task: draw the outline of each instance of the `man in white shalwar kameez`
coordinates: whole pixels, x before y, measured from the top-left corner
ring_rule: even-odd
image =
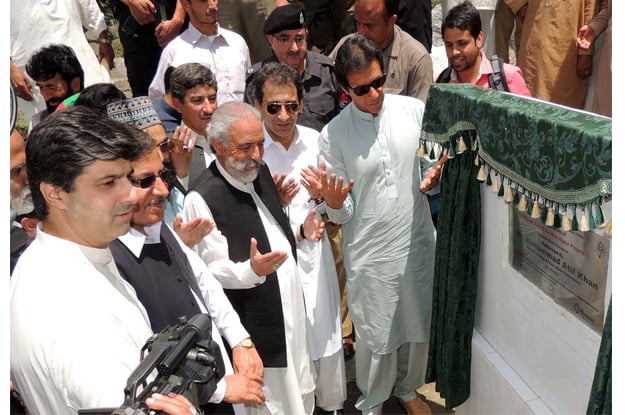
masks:
[[[152,333],[148,316],[133,287],[121,277],[109,249],[109,242],[128,230],[137,196],[128,178],[132,170],[130,163],[150,148],[151,139],[135,130],[108,119],[97,111],[82,107],[74,107],[51,115],[36,127],[30,135],[26,150],[28,173],[36,215],[41,220],[34,240],[20,258],[12,275],[10,305],[11,376],[30,414],[76,414],[79,409],[120,406],[124,399],[124,389],[128,377],[140,361],[140,350]],[[162,397],[146,400],[149,407],[177,415],[197,413],[187,399]]]
[[[193,248],[207,264],[211,272],[221,283],[262,358],[265,369],[263,390],[266,399],[265,406],[250,406],[251,414],[312,414],[314,407],[314,378],[307,340],[306,315],[301,285],[297,270],[294,236],[280,204],[279,196],[270,173],[262,161],[264,139],[260,114],[251,106],[236,101],[221,105],[215,112],[207,131],[218,157],[195,182],[185,200],[183,219],[188,220],[198,216],[210,218],[217,227]],[[310,214],[304,223],[310,237],[321,237],[321,224]]]
[[[410,414],[430,413],[427,405],[417,396],[416,390],[424,384],[430,325],[434,263],[435,233],[426,196],[420,191],[421,167],[417,154],[424,104],[416,98],[384,94],[385,75],[382,56],[371,41],[358,34],[347,41],[338,52],[336,63],[337,79],[353,101],[322,130],[319,140],[320,157],[325,163],[328,173],[322,173],[323,191],[330,219],[343,225],[343,250],[347,279],[347,298],[356,333],[356,382],[362,394],[354,405],[364,414],[380,415],[383,404],[393,393]],[[350,181],[344,188],[343,179]]]
[[[321,414],[341,413],[347,396],[345,368],[342,343],[339,287],[331,247],[326,234],[319,242],[307,240],[300,231],[305,219],[313,209],[325,211],[325,204],[316,199],[320,190],[304,180],[305,188],[298,185],[308,167],[317,165],[319,131],[296,124],[303,102],[303,83],[297,71],[286,64],[271,63],[262,67],[256,74],[254,92],[254,104],[263,117],[263,129],[265,141],[263,158],[273,175],[279,177],[278,183],[282,183],[286,198],[292,199],[287,205],[289,219],[297,240],[298,269],[306,302],[307,319],[311,329],[309,339],[310,352],[315,364],[317,378],[316,385],[316,406],[321,407]]]

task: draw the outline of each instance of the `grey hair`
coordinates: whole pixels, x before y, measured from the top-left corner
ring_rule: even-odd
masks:
[[[243,102],[231,101],[218,106],[212,116],[206,131],[206,137],[210,139],[214,139],[225,145],[229,142],[231,127],[238,121],[248,119],[257,118],[262,124],[262,118],[260,112],[252,106]]]

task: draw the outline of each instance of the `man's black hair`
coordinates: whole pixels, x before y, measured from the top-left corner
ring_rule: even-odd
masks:
[[[170,87],[172,97],[176,98],[183,102],[187,91],[197,86],[202,86],[213,87],[217,91],[217,84],[215,76],[211,70],[202,64],[196,63],[188,63],[179,66],[172,71],[170,78]]]
[[[105,115],[107,112],[106,108],[109,103],[116,102],[127,99],[126,95],[121,90],[111,83],[98,83],[85,88],[81,91],[79,96],[73,106],[83,106],[93,108],[103,112]]]
[[[457,29],[463,31],[469,31],[472,37],[476,40],[482,30],[481,19],[478,11],[471,2],[466,1],[450,9],[444,18],[441,27],[441,35],[444,36],[445,29]]]
[[[164,83],[165,93],[169,93],[171,92],[170,81],[172,72],[177,68],[174,66],[168,66],[164,74]]]
[[[123,159],[131,161],[135,160],[151,149],[153,145],[153,139],[142,131],[130,126],[114,121],[95,109],[86,107],[71,107],[53,113],[35,126],[29,136],[26,146],[26,161],[28,178],[37,219],[44,220],[48,214],[48,207],[40,189],[40,183],[49,183],[60,187],[66,192],[73,192],[76,178],[83,173],[84,168],[99,160],[108,161]]]
[[[260,103],[262,103],[264,98],[264,86],[268,80],[277,85],[287,85],[292,83],[296,86],[298,101],[302,101],[304,92],[303,81],[297,70],[287,64],[274,62],[263,65],[254,77],[253,83],[254,98]]]
[[[36,81],[45,81],[55,77],[58,72],[61,77],[69,86],[71,81],[77,77],[80,79],[80,89],[84,89],[84,72],[77,57],[72,48],[66,45],[58,44],[52,44],[41,48],[31,56],[26,66],[26,71],[30,77]]]
[[[348,39],[338,50],[335,65],[335,74],[338,82],[346,89],[351,87],[347,80],[347,75],[353,72],[361,72],[369,68],[372,63],[376,60],[379,62],[382,72],[384,72],[384,62],[382,52],[372,41],[363,35],[357,34]]]

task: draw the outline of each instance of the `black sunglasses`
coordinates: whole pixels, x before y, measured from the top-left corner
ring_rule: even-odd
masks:
[[[355,87],[350,87],[356,96],[363,96],[369,93],[371,88],[377,89],[381,87],[385,84],[386,79],[386,75],[385,73],[368,84]]]
[[[167,138],[158,144],[160,151],[164,153],[169,152],[173,150],[175,146],[175,142],[171,139]]]
[[[274,115],[278,113],[281,109],[283,105],[290,116],[294,114],[299,110],[299,103],[292,101],[283,103],[277,102],[272,102],[267,104],[266,109],[269,114]]]
[[[136,179],[130,176],[128,178],[133,186],[138,187],[142,189],[146,189],[149,188],[155,184],[157,177],[160,177],[167,186],[173,178],[173,174],[172,170],[168,169],[163,169],[156,175],[152,175],[145,177],[141,179]]]

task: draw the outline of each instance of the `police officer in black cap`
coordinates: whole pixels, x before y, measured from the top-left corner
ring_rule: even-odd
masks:
[[[332,59],[324,55],[308,50],[307,39],[308,33],[305,22],[305,9],[303,4],[299,2],[295,2],[275,8],[265,21],[264,28],[265,37],[271,46],[274,55],[253,65],[247,78],[245,100],[248,104],[253,104],[253,98],[252,94],[254,73],[264,64],[272,62],[286,63],[296,69],[304,81],[304,105],[298,119],[298,124],[312,128],[319,131],[349,102],[347,97],[342,97],[342,91],[334,75],[334,63]]]

